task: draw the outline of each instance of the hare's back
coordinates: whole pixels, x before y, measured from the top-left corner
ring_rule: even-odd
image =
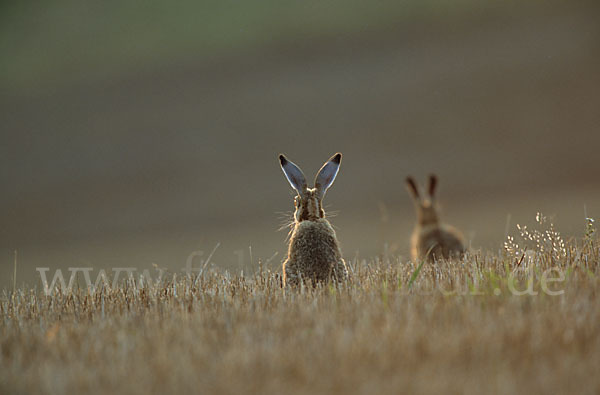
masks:
[[[464,244],[462,236],[459,231],[452,227],[448,226],[441,226],[441,227],[423,231],[419,234],[417,247],[418,253],[413,255],[417,255],[421,257],[426,257],[430,260],[438,259],[442,258],[447,259],[452,257],[461,255],[464,251]]]
[[[465,249],[464,243],[464,239],[461,233],[456,228],[446,225],[442,227],[440,234],[440,244],[444,246],[445,257],[448,257],[448,255],[458,255],[464,253]]]
[[[317,221],[304,221],[297,225],[292,235],[290,243],[290,248],[288,252],[288,259],[284,265],[284,269],[289,277],[300,276],[318,281],[327,280],[331,274],[338,279],[344,279],[346,275],[346,269],[341,254],[334,230],[326,220],[321,220]]]
[[[305,260],[312,260],[316,262],[325,261],[330,263],[339,260],[341,256],[335,232],[327,220],[322,219],[318,221],[304,221],[297,225],[292,237],[290,248],[291,248],[290,255],[297,258]]]

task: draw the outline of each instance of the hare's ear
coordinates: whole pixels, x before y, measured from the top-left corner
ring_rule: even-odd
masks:
[[[341,161],[342,155],[341,153],[337,153],[328,160],[322,167],[317,174],[315,178],[315,187],[319,199],[323,198],[327,190],[333,183],[339,170],[339,168]]]
[[[290,184],[298,193],[298,194],[302,194],[307,188],[306,178],[300,168],[292,162],[287,160],[283,154],[280,154],[279,157],[281,167],[287,179]]]
[[[416,183],[413,178],[409,176],[410,177],[407,177],[405,181],[406,181],[407,188],[414,200],[419,201],[420,199],[419,191]]]
[[[433,199],[435,194],[436,186],[437,188],[438,179],[436,175],[435,174],[431,174],[429,177],[429,185],[428,190],[429,196]]]

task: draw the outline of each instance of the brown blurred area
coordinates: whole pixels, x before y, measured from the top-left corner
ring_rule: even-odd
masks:
[[[409,173],[423,182],[430,171],[439,174],[443,219],[462,229],[473,249],[496,250],[502,247],[508,225],[512,234],[517,223],[532,223],[537,210],[549,215],[565,236],[581,236],[584,226],[584,207],[589,217],[600,217],[599,153],[600,143],[600,8],[596,2],[525,2],[497,2],[493,8],[464,5],[464,11],[426,14],[378,25],[372,23],[339,32],[332,28],[321,34],[288,33],[286,40],[268,39],[208,53],[194,52],[145,61],[142,56],[122,67],[108,67],[95,60],[88,79],[76,62],[52,74],[19,74],[18,84],[8,73],[0,80],[1,162],[0,288],[12,285],[13,250],[19,250],[18,283],[36,284],[36,267],[62,268],[88,266],[95,268],[127,267],[150,268],[152,263],[178,271],[192,251],[208,252],[221,243],[211,262],[224,269],[250,271],[277,252],[268,267],[277,271],[285,254],[286,231],[276,231],[293,208],[292,192],[279,167],[277,156],[281,151],[301,167],[310,179],[328,157],[339,150],[344,155],[339,175],[325,200],[346,256],[368,258],[388,252],[408,259],[408,238],[414,222],[413,206],[403,184]],[[6,29],[26,22],[14,19]],[[36,41],[36,31],[22,45]],[[238,29],[235,20],[223,29]],[[61,19],[57,17],[53,29],[60,29]],[[95,51],[93,39],[85,51]],[[25,46],[9,54],[28,52]],[[75,15],[85,20],[92,12]],[[68,55],[79,57],[75,47]]]

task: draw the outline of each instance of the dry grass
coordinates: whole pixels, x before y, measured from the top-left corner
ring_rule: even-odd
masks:
[[[233,275],[213,269],[205,272],[196,284],[188,278],[171,278],[167,281],[140,286],[130,281],[114,289],[104,286],[91,293],[82,288],[69,293],[58,290],[48,296],[40,291],[21,289],[0,297],[0,393],[128,393],[141,394],[184,393],[410,393],[597,393],[600,389],[600,317],[598,285],[600,245],[589,231],[585,239],[565,242],[554,234],[556,245],[564,244],[564,252],[532,247],[507,246],[507,252],[471,255],[462,261],[419,266],[391,258],[351,262],[353,276],[342,287],[323,286],[292,291],[280,288],[280,274],[260,270],[252,276]],[[567,279],[549,285],[550,291],[565,290],[563,295],[552,296],[543,291],[542,273],[550,267],[559,268]],[[529,284],[539,294],[516,296],[510,289],[524,290]],[[451,295],[439,291],[443,289],[459,291]]]

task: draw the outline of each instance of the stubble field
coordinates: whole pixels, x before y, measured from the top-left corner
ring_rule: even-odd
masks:
[[[344,284],[282,289],[280,272],[260,267],[254,274],[226,272],[210,265],[200,274],[188,277],[169,273],[151,282],[133,278],[114,286],[101,279],[92,290],[77,285],[70,289],[21,289],[3,294],[0,300],[0,392],[13,394],[104,393],[158,394],[171,393],[597,393],[600,388],[597,367],[600,363],[600,321],[598,284],[600,247],[591,220],[584,237],[566,241],[547,224],[538,224],[539,229],[524,229],[497,253],[474,253],[459,261],[417,264],[392,257],[348,261],[352,275]]]
[[[598,1],[499,1],[315,2],[188,2],[179,8],[158,0],[137,4],[66,2],[15,2],[0,7],[0,102],[2,125],[0,139],[0,333],[0,394],[331,393],[499,393],[600,393],[599,241],[590,217],[598,218],[600,189],[597,184],[600,113],[600,30]],[[344,160],[338,178],[325,199],[325,209],[336,231],[352,275],[345,284],[291,289],[281,288],[281,262],[285,257],[285,232],[276,232],[281,216],[289,223],[293,195],[282,174],[276,155],[283,152],[311,175],[335,152],[343,152]],[[471,251],[464,259],[433,264],[409,261],[408,243],[416,216],[403,182],[408,174],[422,182],[430,172],[440,175],[442,220],[462,229]],[[43,288],[42,272],[50,283],[59,269],[65,276],[65,286]],[[125,271],[115,280],[115,268],[137,268],[130,279]],[[554,218],[556,228],[542,216],[532,222],[537,209]],[[69,288],[68,268],[81,269]],[[189,262],[198,271],[176,272]]]

